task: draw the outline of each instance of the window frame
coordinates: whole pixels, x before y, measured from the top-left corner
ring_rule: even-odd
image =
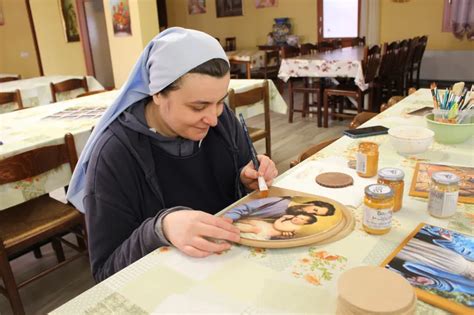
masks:
[[[332,40],[337,38],[329,37],[324,37],[323,34],[324,18],[323,9],[324,11],[323,4],[323,0],[318,0],[317,3],[317,36],[318,42]],[[358,9],[357,36],[358,37],[360,37],[360,31],[361,27],[360,23],[361,15],[361,0],[358,0]],[[340,39],[344,42],[343,43],[347,41],[348,42],[352,39],[357,37],[354,37],[344,37],[342,38],[338,38],[336,39]]]

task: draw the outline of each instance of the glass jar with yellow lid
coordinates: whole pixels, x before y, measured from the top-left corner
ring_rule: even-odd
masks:
[[[403,170],[396,168],[387,167],[379,170],[378,173],[378,183],[387,185],[391,187],[393,191],[394,195],[394,204],[393,211],[396,212],[400,210],[402,206],[403,201],[404,185],[404,174]]]
[[[388,185],[380,184],[373,184],[365,187],[365,194],[363,210],[363,228],[367,233],[379,235],[387,233],[390,231],[392,224],[392,211],[394,203],[393,196],[393,190]]]
[[[362,177],[372,177],[377,174],[379,153],[378,152],[378,145],[373,142],[361,142],[359,144],[358,151],[356,155],[356,170],[358,175]]]
[[[444,218],[452,216],[456,211],[459,192],[459,186],[460,178],[455,174],[448,172],[436,172],[432,174],[430,188],[428,204],[428,210],[431,215],[440,218]]]

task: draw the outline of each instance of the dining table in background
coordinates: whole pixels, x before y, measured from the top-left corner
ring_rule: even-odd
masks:
[[[245,65],[245,71],[247,79],[251,79],[251,69],[263,68],[265,63],[265,50],[249,49],[244,49],[246,50],[227,51],[226,54],[229,60],[230,64],[241,65]]]
[[[394,214],[391,231],[384,235],[370,235],[364,231],[361,223],[363,208],[361,204],[364,195],[363,188],[358,192],[359,203],[349,208],[355,219],[355,227],[351,234],[340,240],[329,244],[304,246],[284,249],[265,249],[234,245],[228,251],[205,258],[190,258],[173,247],[161,247],[58,308],[50,314],[86,314],[125,313],[141,314],[160,313],[232,313],[245,314],[304,313],[335,314],[337,294],[337,280],[344,271],[360,265],[380,265],[389,254],[422,222],[472,235],[473,204],[459,204],[455,215],[446,219],[439,219],[429,215],[427,209],[427,199],[407,195],[417,161],[429,161],[435,163],[449,163],[472,166],[474,139],[458,145],[433,144],[427,152],[414,156],[400,156],[390,144],[388,134],[366,138],[362,141],[373,141],[379,145],[379,167],[397,167],[405,172],[404,204],[402,209]],[[355,158],[360,140],[343,136],[334,143],[292,168],[275,179],[273,186],[316,194],[314,176],[318,170],[317,163],[326,165],[329,158],[334,164],[341,163],[340,169],[347,168],[347,161]],[[367,122],[362,127],[377,125],[389,127],[401,125],[425,126],[424,117],[408,115],[410,111],[432,105],[430,89],[421,89]],[[443,310],[417,300],[417,314],[448,314]],[[340,193],[335,192],[333,199],[339,200]]]
[[[49,104],[53,102],[51,92],[50,83],[56,83],[70,79],[78,78],[82,80],[82,76],[63,75],[53,75],[51,76],[44,76],[17,80],[0,83],[0,92],[13,92],[18,89],[21,93],[23,104],[25,108]],[[89,91],[103,90],[104,88],[93,76],[86,76],[88,85]],[[58,100],[63,100],[72,98],[83,92],[78,92],[74,91],[63,92],[58,94]]]
[[[0,160],[20,153],[44,146],[63,143],[65,133],[73,133],[78,155],[80,154],[93,128],[100,118],[102,114],[113,102],[119,94],[119,89],[106,92],[47,105],[29,108],[0,115]],[[7,184],[0,185],[0,211],[67,185],[71,177],[71,173],[68,165],[64,164],[63,166],[30,179]],[[285,102],[272,81],[269,81],[270,109],[278,113],[286,114],[287,107]],[[262,85],[263,80],[243,80],[231,80],[229,87],[234,89],[237,94]],[[255,104],[239,108],[237,113],[241,113],[246,117],[251,117],[263,113],[263,101]]]

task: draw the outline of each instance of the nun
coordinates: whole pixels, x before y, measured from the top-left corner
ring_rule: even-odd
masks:
[[[115,101],[104,114],[92,133],[81,155],[69,186],[67,199],[85,214],[88,233],[88,241],[92,273],[98,283],[161,246],[173,246],[189,256],[204,257],[229,249],[232,242],[240,241],[239,230],[232,225],[232,219],[213,216],[218,212],[256,188],[258,176],[263,176],[269,186],[278,173],[273,161],[266,156],[259,154],[260,168],[254,169],[243,131],[233,112],[224,104],[230,80],[229,62],[223,49],[214,37],[199,31],[174,27],[159,34],[147,45]]]

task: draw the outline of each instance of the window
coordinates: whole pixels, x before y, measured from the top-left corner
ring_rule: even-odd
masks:
[[[318,0],[318,34],[319,40],[334,38],[354,38],[359,36],[360,0]]]

